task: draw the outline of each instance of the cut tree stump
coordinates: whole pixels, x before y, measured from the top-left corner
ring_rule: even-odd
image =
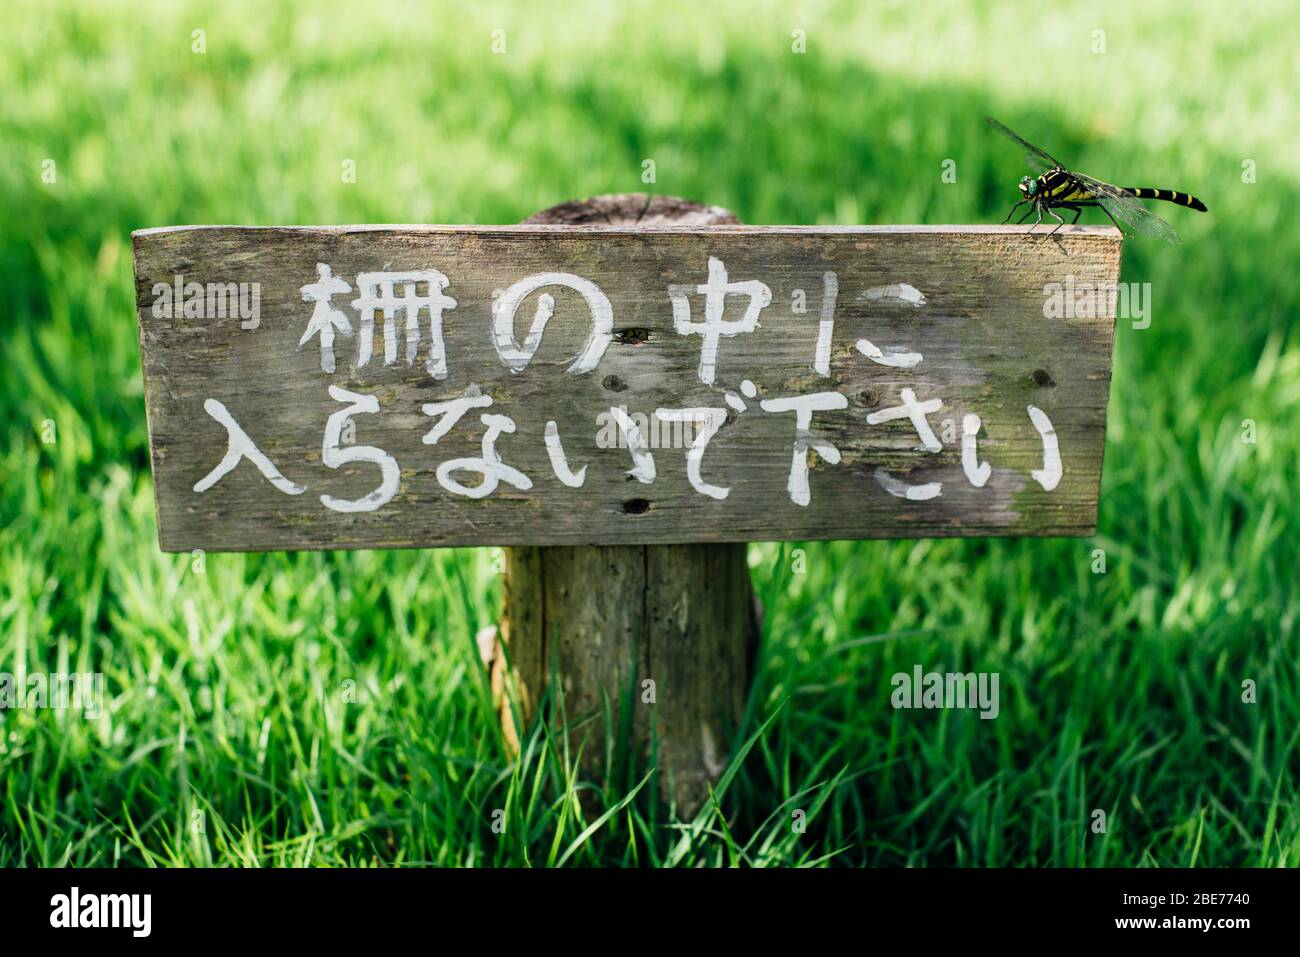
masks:
[[[491,661],[492,684],[506,741],[516,751],[523,729],[516,727],[515,705],[525,727],[533,720],[548,680],[558,679],[558,691],[546,719],[560,726],[562,705],[571,755],[580,753],[583,775],[601,783],[626,781],[628,767],[652,759],[658,767],[660,793],[684,818],[695,814],[726,767],[733,738],[745,711],[759,631],[759,613],[749,577],[745,543],[715,544],[506,548],[503,613],[499,644]],[[659,225],[682,226],[736,225],[732,212],[675,198],[637,193],[601,196],[544,209],[524,222],[541,225]]]

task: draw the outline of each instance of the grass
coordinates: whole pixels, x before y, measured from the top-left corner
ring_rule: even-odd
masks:
[[[138,3],[59,8],[18,0],[0,37],[0,409],[0,672],[103,671],[110,700],[97,721],[55,710],[0,710],[0,864],[7,865],[1099,865],[1293,866],[1300,862],[1300,605],[1296,585],[1300,553],[1300,342],[1291,326],[1298,296],[1300,145],[1291,99],[1300,71],[1285,30],[1291,4],[1255,3],[1226,16],[1201,4],[810,4],[793,13],[775,3],[349,6]],[[511,222],[564,199],[641,187],[642,160],[656,160],[656,191],[726,205],[749,223],[999,222],[1013,200],[1019,157],[982,126],[989,112],[1095,175],[1193,191],[1209,202],[1209,217],[1169,210],[1185,244],[1126,243],[1123,279],[1152,284],[1151,328],[1119,326],[1099,529],[1095,540],[968,540],[751,546],[752,576],[768,610],[753,713],[715,806],[683,822],[638,793],[577,781],[561,745],[536,728],[516,762],[498,740],[473,636],[496,618],[500,588],[491,551],[207,555],[203,563],[158,552],[132,296],[129,230],[178,223]],[[889,676],[917,665],[1001,673],[1001,716],[892,710]],[[808,53],[791,53],[791,30],[805,29]],[[603,815],[576,814],[580,789]],[[206,29],[206,53],[191,52],[192,30]],[[343,160],[356,161],[356,183],[340,182]],[[942,182],[943,160],[956,160],[957,182]],[[491,53],[494,29],[505,30],[506,53]]]

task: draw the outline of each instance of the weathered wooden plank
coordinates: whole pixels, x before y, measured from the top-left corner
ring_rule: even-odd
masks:
[[[1117,282],[1121,237],[1113,228],[1068,227],[1050,241],[1013,227],[383,227],[320,228],[181,227],[135,233],[137,297],[161,541],[166,549],[252,550],[495,544],[655,543],[953,535],[1090,534],[1095,523],[1113,339],[1113,301],[1083,300],[1078,289]],[[441,351],[433,349],[428,310],[419,314],[414,354],[407,364],[407,316],[397,312],[387,344],[382,312],[363,336],[363,274],[430,271],[447,277]],[[725,410],[725,420],[705,448],[693,486],[685,448],[653,448],[654,481],[637,481],[628,448],[601,446],[620,435],[611,407],[639,418],[644,432],[661,431],[660,407]],[[701,333],[683,334],[674,326],[674,299],[703,325],[711,259],[723,265],[730,283],[761,283],[771,293],[753,331],[720,337],[710,379]],[[593,336],[593,310],[575,289],[549,284],[520,297],[512,331],[493,339],[494,300],[513,285],[541,273],[564,273],[592,282],[610,303],[609,342]],[[436,472],[449,461],[482,456],[486,415],[508,416],[516,428],[494,439],[503,463],[527,476],[528,489],[502,482],[482,499],[457,493],[482,481],[473,471]],[[256,283],[257,317],[215,316],[218,297],[167,314],[163,287],[173,289],[245,283],[248,306]],[[281,474],[279,490],[249,458],[211,478],[228,447],[227,415]],[[326,372],[320,336],[300,343],[315,312],[332,306],[351,328],[333,341],[334,372]],[[422,408],[476,393],[493,403],[471,409],[433,445],[423,441],[440,421]],[[901,404],[904,391],[943,406],[927,415],[933,451],[909,418],[869,419]],[[794,412],[762,406],[767,401],[814,394],[845,407],[813,412],[810,432],[797,432]],[[544,437],[551,420],[572,471],[587,467],[581,488],[558,479]],[[322,306],[308,300],[321,263],[349,289]],[[530,360],[528,335],[543,293],[553,297],[553,313]],[[1045,314],[1054,282],[1080,301],[1064,318]],[[1040,428],[1049,422],[1059,442],[1061,476],[1055,485]],[[792,501],[791,480],[795,460],[807,461],[808,504]],[[963,422],[980,416],[975,456],[962,468]],[[750,296],[726,294],[722,321],[740,323]],[[396,463],[394,495],[383,489],[375,448]],[[380,412],[343,417],[350,403],[377,400]],[[833,321],[823,367],[816,362],[824,318]],[[337,511],[369,497],[388,498],[372,510]],[[569,371],[580,356],[597,361],[591,371]],[[338,442],[322,448],[331,416]],[[835,307],[822,308],[834,273]],[[795,454],[796,438],[812,447],[805,458]],[[992,469],[982,488],[975,462]]]

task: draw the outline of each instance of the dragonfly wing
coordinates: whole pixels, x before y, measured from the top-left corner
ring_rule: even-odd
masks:
[[[989,117],[988,122],[992,127],[1018,144],[1027,151],[1025,157],[1027,164],[1036,172],[1040,174],[1059,167],[1064,168],[1062,164],[1045,151],[1033,145],[993,118]]]
[[[1057,167],[1052,164],[1045,161],[1035,153],[1027,153],[1023,155],[1027,165],[1036,174],[1041,175]]]
[[[1094,179],[1083,174],[1070,173],[1115,220],[1132,232],[1153,236],[1175,244],[1179,242],[1178,234],[1166,221],[1149,211],[1133,194],[1113,185]]]

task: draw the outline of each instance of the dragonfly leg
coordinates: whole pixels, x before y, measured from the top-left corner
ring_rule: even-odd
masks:
[[[1109,211],[1103,204],[1099,206],[1108,217],[1114,226],[1127,235],[1124,230]]]
[[[1010,221],[1011,218],[1019,207],[1025,204],[1026,200],[1023,200],[1018,202],[1014,205],[1006,218],[1003,222],[1003,225]]]
[[[1055,234],[1065,223],[1064,219],[1052,208],[1048,206],[1047,213],[1057,220],[1057,224],[1047,235],[1048,238]]]
[[[1017,225],[1021,224],[1035,211],[1035,207],[1031,206],[1021,218],[1017,221]]]
[[[1071,226],[1077,224],[1081,215],[1082,207],[1075,207],[1075,216],[1071,222]]]

